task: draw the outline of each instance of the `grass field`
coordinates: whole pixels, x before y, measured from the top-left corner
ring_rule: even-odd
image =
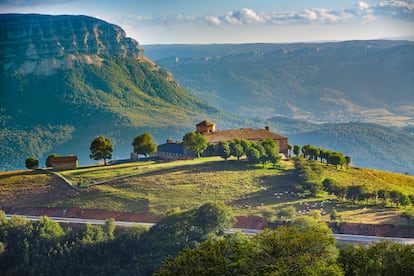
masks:
[[[335,209],[342,215],[344,221],[370,223],[406,223],[399,216],[402,210],[388,206],[364,205],[359,206],[348,202],[340,202],[333,197],[325,194],[315,197],[308,197],[296,192],[297,180],[292,161],[282,161],[277,168],[264,168],[260,166],[253,166],[244,161],[231,160],[225,161],[217,157],[163,163],[147,162],[137,162],[108,166],[87,167],[59,172],[75,184],[81,178],[84,185],[106,180],[110,181],[103,184],[82,188],[78,193],[45,172],[25,171],[0,173],[0,205],[8,206],[75,207],[89,209],[101,209],[150,214],[160,218],[166,212],[175,208],[185,209],[199,206],[208,201],[221,201],[232,207],[236,215],[246,215],[250,214],[263,216],[269,219],[274,219],[279,209],[291,206],[295,207],[298,215],[314,210],[320,210],[324,220],[329,220],[329,213]],[[343,185],[364,184],[379,187],[397,188],[407,193],[414,194],[414,177],[386,172],[355,168],[336,169],[332,166],[328,167],[314,163],[321,178],[333,178]],[[110,180],[121,176],[130,176],[117,180]]]

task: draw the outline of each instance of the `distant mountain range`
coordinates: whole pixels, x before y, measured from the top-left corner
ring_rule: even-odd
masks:
[[[144,45],[145,53],[158,64],[173,73],[179,83],[200,98],[218,107],[240,115],[256,116],[263,118],[282,116],[316,122],[340,122],[359,121],[398,126],[414,125],[414,42],[375,40],[373,41],[355,41],[324,43],[213,45]]]
[[[129,158],[133,137],[144,132],[150,132],[157,143],[163,143],[167,138],[180,139],[186,132],[193,131],[196,123],[206,119],[217,123],[217,129],[245,127],[262,128],[267,125],[274,131],[288,136],[291,143],[309,143],[340,151],[353,156],[353,165],[414,173],[413,88],[413,42],[376,41],[312,44],[185,45],[145,46],[145,52],[137,41],[127,37],[120,27],[95,18],[83,16],[62,16],[1,14],[0,22],[0,170],[23,168],[25,159],[30,156],[38,157],[42,166],[47,155],[53,153],[78,155],[81,164],[89,163],[89,145],[96,136],[103,135],[111,139],[115,145],[114,159]],[[321,124],[321,122],[337,122],[360,119],[366,121],[386,119],[394,125],[406,125],[405,129],[361,123]],[[359,73],[364,74],[365,80],[356,78]],[[379,109],[384,116],[376,118]],[[156,64],[147,55],[157,60]],[[373,64],[372,57],[378,61]],[[373,71],[367,75],[368,68]]]

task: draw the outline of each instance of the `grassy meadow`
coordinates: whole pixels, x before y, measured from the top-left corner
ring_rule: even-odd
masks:
[[[282,161],[275,169],[271,166],[251,165],[244,160],[239,161],[232,159],[225,161],[218,157],[211,157],[192,160],[158,163],[151,161],[143,161],[107,166],[92,166],[58,172],[75,185],[81,181],[81,190],[75,191],[56,177],[41,171],[19,171],[0,174],[0,206],[9,206],[75,207],[89,209],[101,209],[150,214],[160,218],[167,212],[175,208],[185,209],[199,206],[207,201],[219,201],[231,206],[236,215],[256,215],[264,217],[272,221],[277,219],[278,211],[291,207],[295,207],[297,216],[318,210],[324,220],[329,220],[329,214],[336,209],[344,221],[366,223],[390,223],[403,224],[407,222],[400,217],[401,212],[411,207],[396,207],[390,204],[385,206],[371,202],[364,204],[354,204],[348,201],[337,200],[334,196],[322,193],[314,197],[297,192],[298,178],[295,172],[293,161]],[[414,194],[414,177],[410,176],[354,167],[338,169],[315,162],[309,163],[314,172],[313,176],[321,181],[326,178],[333,179],[342,185],[362,184],[378,188],[398,189],[409,194]],[[92,185],[99,182],[103,184]]]

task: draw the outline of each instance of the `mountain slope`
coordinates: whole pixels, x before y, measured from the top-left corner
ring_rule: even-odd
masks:
[[[142,50],[137,42],[125,36],[124,31],[119,27],[94,18],[82,16],[10,15],[0,15],[0,84],[1,88],[0,107],[0,149],[0,170],[24,167],[24,159],[32,155],[40,159],[40,165],[43,166],[45,157],[53,151],[61,155],[70,154],[79,155],[81,164],[89,161],[89,145],[94,138],[99,135],[109,136],[115,146],[114,158],[127,158],[132,149],[131,142],[136,135],[148,131],[152,133],[158,143],[171,136],[179,140],[184,133],[193,129],[196,122],[206,118],[219,122],[224,121],[240,120],[208,105],[189,93],[175,82],[172,75],[143,56]]]
[[[334,43],[273,44],[213,45],[145,45],[145,52],[159,64],[173,73],[179,82],[197,96],[221,108],[237,114],[250,114],[251,116],[270,117],[281,115],[313,121],[331,122],[346,121],[361,121],[400,126],[414,124],[414,46],[414,42],[402,41],[350,41]]]

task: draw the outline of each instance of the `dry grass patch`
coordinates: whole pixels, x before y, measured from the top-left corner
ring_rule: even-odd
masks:
[[[0,206],[47,206],[49,202],[70,198],[74,196],[77,193],[57,177],[47,174],[46,172],[40,171],[27,170],[18,172],[2,173],[0,175]]]

